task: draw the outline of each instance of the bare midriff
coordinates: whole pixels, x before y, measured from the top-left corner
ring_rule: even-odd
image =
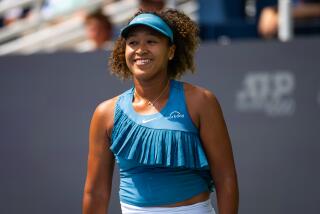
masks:
[[[162,207],[175,207],[191,205],[197,203],[205,201],[209,199],[210,195],[210,193],[209,192],[205,192],[201,193],[186,200],[172,204],[159,206]]]

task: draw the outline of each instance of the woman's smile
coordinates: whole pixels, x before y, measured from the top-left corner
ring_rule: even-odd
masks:
[[[139,66],[143,65],[147,65],[151,63],[153,61],[151,59],[145,58],[139,58],[137,59],[136,60],[135,58],[134,63]]]

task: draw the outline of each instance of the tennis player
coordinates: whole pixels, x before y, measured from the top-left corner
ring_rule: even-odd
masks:
[[[161,12],[151,12],[141,11],[134,15],[126,27],[122,29],[121,34],[115,44],[110,60],[110,66],[113,73],[124,79],[132,78],[133,87],[121,94],[98,105],[92,117],[90,128],[88,166],[83,201],[83,214],[105,214],[108,210],[112,184],[114,165],[116,161],[120,170],[120,183],[119,192],[122,214],[151,214],[155,213],[176,214],[211,214],[215,213],[210,200],[210,193],[215,191],[217,196],[217,209],[220,214],[236,214],[238,210],[238,191],[237,178],[231,144],[221,108],[217,99],[213,93],[201,87],[177,80],[188,71],[195,72],[194,55],[199,43],[198,32],[198,27],[190,18],[181,12],[169,9]]]

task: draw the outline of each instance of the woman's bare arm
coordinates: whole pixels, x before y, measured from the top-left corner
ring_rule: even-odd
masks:
[[[238,213],[238,205],[239,197],[237,179],[232,149],[228,133],[223,116],[220,106],[216,98],[209,91],[204,91],[202,101],[202,111],[200,111],[200,134],[207,157],[210,165],[211,173],[215,183],[218,205],[219,214],[234,214]]]
[[[96,109],[91,120],[89,138],[89,147],[87,175],[85,185],[83,197],[83,214],[106,214],[108,207],[111,193],[113,172],[114,168],[114,157],[109,148],[110,139],[109,137],[113,122],[113,118],[114,100],[109,100],[99,105]]]
[[[189,102],[188,103],[188,107],[190,114],[193,118],[195,124],[199,126],[202,143],[210,165],[211,173],[215,183],[219,214],[234,214],[238,213],[238,209],[239,197],[237,177],[236,172],[230,139],[220,106],[214,95],[210,92],[201,88],[191,86],[186,94],[187,94]]]

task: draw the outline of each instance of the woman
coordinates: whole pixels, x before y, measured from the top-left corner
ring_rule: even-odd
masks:
[[[133,88],[114,98],[101,103],[96,109],[91,122],[89,145],[88,169],[83,202],[83,213],[105,213],[108,207],[112,183],[112,176],[115,159],[120,167],[120,198],[122,213],[177,213],[190,214],[199,213],[203,214],[214,213],[209,197],[214,185],[216,190],[218,202],[218,209],[220,214],[236,214],[238,207],[238,191],[236,174],[230,141],[218,101],[212,93],[205,89],[175,80],[189,70],[194,71],[194,53],[198,45],[198,27],[187,16],[175,10],[169,10],[158,13],[144,12],[138,12],[123,30],[115,45],[110,62],[111,67],[113,72],[122,78],[132,78],[134,84]]]

